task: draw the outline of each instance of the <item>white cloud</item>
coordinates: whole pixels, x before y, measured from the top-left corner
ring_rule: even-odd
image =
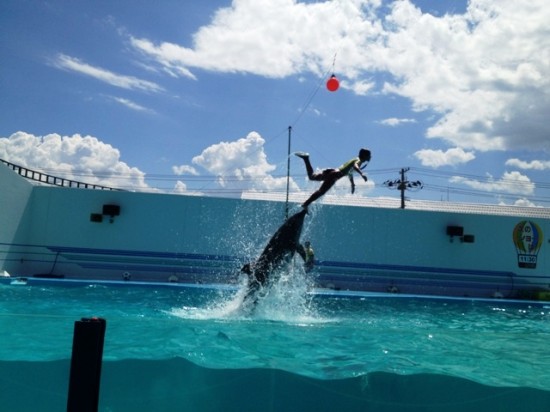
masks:
[[[136,103],[131,100],[123,98],[117,97],[112,97],[113,100],[122,105],[132,110],[139,111],[137,112],[142,112],[154,114],[155,110],[149,109]]]
[[[187,193],[187,187],[185,183],[181,181],[178,180],[175,185],[173,191],[173,193],[180,194]]]
[[[495,180],[493,177],[489,176],[486,181],[475,180],[459,176],[455,176],[450,179],[451,183],[463,184],[477,190],[481,190],[491,192],[506,193],[526,196],[534,194],[535,188],[535,184],[526,176],[516,171],[504,173],[501,179]]]
[[[352,90],[355,94],[363,96],[372,93],[376,88],[376,82],[369,80],[361,80],[355,81],[350,81],[350,83],[348,86],[348,82],[342,82],[341,86],[346,89]]]
[[[264,149],[265,140],[256,132],[251,132],[244,138],[229,142],[221,142],[208,147],[199,155],[192,159],[193,164],[200,166],[212,174],[218,176],[218,183],[223,189],[236,191],[249,190],[261,190],[282,191],[286,190],[286,177],[275,177],[269,174],[275,170],[276,166],[269,164]],[[298,186],[291,180],[291,190],[298,190]]]
[[[472,152],[466,152],[460,148],[453,148],[446,151],[438,150],[432,150],[428,149],[420,150],[414,153],[415,157],[420,160],[423,166],[429,166],[435,168],[448,165],[453,166],[460,164],[466,163],[476,158]]]
[[[358,72],[357,62],[366,56],[356,45],[356,41],[363,43],[378,34],[381,27],[365,18],[381,1],[363,1],[300,3],[293,0],[233,0],[232,6],[218,9],[209,25],[201,27],[194,35],[192,48],[166,42],[156,44],[148,39],[131,37],[130,42],[133,47],[149,56],[172,73],[179,73],[187,77],[194,77],[189,68],[199,68],[213,71],[232,72],[244,72],[276,78],[284,77],[302,72],[325,73],[337,52],[346,63],[338,66],[343,72],[354,73]]]
[[[465,15],[446,15],[440,18],[423,14],[408,1],[394,2],[388,21],[394,25],[388,29],[386,45],[382,49],[388,53],[388,70],[398,79],[386,86],[386,90],[410,98],[416,110],[431,109],[443,115],[428,131],[428,137],[441,138],[459,147],[484,151],[525,147],[533,150],[550,149],[547,137],[550,129],[543,120],[550,107],[550,79],[545,74],[550,70],[550,62],[544,50],[548,50],[550,46],[546,28],[550,15],[550,8],[545,0],[526,1],[506,0],[471,0]]]
[[[54,67],[79,73],[96,79],[116,87],[127,89],[138,90],[150,92],[159,92],[165,90],[156,83],[130,76],[121,75],[102,68],[93,66],[83,62],[79,59],[63,54],[58,54],[52,63]]]
[[[116,188],[135,190],[158,191],[145,183],[145,174],[135,167],[131,167],[120,160],[120,154],[118,150],[94,137],[81,135],[65,136],[54,134],[39,136],[23,132],[17,132],[8,137],[0,137],[0,158],[15,164],[66,179]],[[217,183],[226,195],[236,195],[245,190],[264,190],[285,192],[286,188],[286,177],[278,177],[271,174],[277,167],[269,164],[263,148],[265,141],[257,132],[251,132],[247,137],[228,142],[223,142],[210,146],[192,160],[194,164],[217,176]],[[173,172],[177,175],[189,174],[195,176],[200,174],[195,167],[188,165],[172,166]],[[170,192],[193,194],[194,190],[190,191],[186,183],[178,179]],[[289,187],[293,191],[299,191],[299,188],[291,178]]]
[[[379,122],[380,124],[389,126],[393,127],[408,123],[416,123],[416,119],[406,118],[386,118],[388,119],[384,119]]]
[[[173,165],[172,170],[175,175],[182,175],[187,174],[196,176],[200,174],[198,172],[193,166],[187,165],[181,165],[179,166],[174,166]]]
[[[117,149],[91,136],[83,136],[76,134],[72,136],[61,136],[57,134],[50,134],[43,136],[37,136],[23,132],[17,132],[8,137],[0,137],[0,158],[15,164],[56,176],[72,180],[118,188],[128,188],[138,190],[148,190],[152,189],[144,182],[145,174],[135,167],[131,167],[120,160],[120,154]]]
[[[550,161],[535,160],[528,162],[519,159],[513,158],[507,160],[505,164],[508,166],[518,167],[518,168],[526,170],[545,170],[550,169]]]
[[[277,78],[305,73],[326,74],[336,55],[336,66],[342,85],[360,95],[377,93],[396,94],[409,99],[415,111],[430,110],[439,116],[427,132],[427,137],[441,139],[454,146],[467,150],[483,151],[522,148],[550,151],[550,128],[545,115],[550,112],[550,62],[547,51],[550,47],[550,38],[547,31],[550,9],[547,0],[469,0],[466,13],[437,16],[423,13],[409,0],[386,3],[379,0],[327,1],[308,3],[295,0],[234,0],[231,6],[219,9],[210,22],[195,33],[190,47],[168,42],[158,43],[145,38],[130,37],[131,45],[172,75],[195,77],[191,70],[198,69],[225,72],[242,72]]]
[[[515,206],[522,207],[538,207],[536,204],[529,200],[525,198],[521,198],[514,201],[513,205]],[[501,204],[505,205],[506,204],[501,202]]]
[[[164,43],[158,46],[155,45],[150,41],[146,39],[138,39],[130,36],[130,44],[135,48],[146,56],[148,56],[158,63],[161,67],[163,71],[173,77],[178,77],[183,76],[191,79],[196,80],[195,75],[182,64],[180,55],[181,47],[170,43]],[[155,70],[151,66],[147,66],[149,70]]]

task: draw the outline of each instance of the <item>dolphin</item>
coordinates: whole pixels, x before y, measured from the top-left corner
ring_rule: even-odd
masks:
[[[293,257],[297,252],[305,260],[305,248],[299,243],[305,216],[308,210],[304,209],[286,220],[270,239],[267,245],[257,260],[253,263],[246,263],[241,270],[248,275],[248,290],[243,302],[251,301],[255,304],[259,297],[259,290],[267,285],[273,272],[279,268]]]

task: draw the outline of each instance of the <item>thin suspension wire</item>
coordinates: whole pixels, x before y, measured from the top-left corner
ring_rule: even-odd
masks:
[[[289,126],[294,129],[296,125],[307,111],[313,100],[316,96],[324,83],[327,77],[330,72],[334,72],[336,61],[336,57],[338,52],[336,51],[333,57],[333,61],[331,66],[323,73],[318,82],[307,96],[302,105],[298,111],[298,115],[290,122]],[[270,138],[266,140],[265,146],[275,141],[287,133],[288,129],[288,126],[276,133]]]
[[[317,94],[323,84],[326,80],[327,77],[330,72],[334,73],[335,66],[336,62],[337,53],[336,51],[333,58],[332,67],[325,71],[325,72],[318,83],[314,90],[310,94],[306,100],[305,103],[300,110],[298,115],[295,119],[290,125],[294,127],[302,117],[309,107],[314,98]]]

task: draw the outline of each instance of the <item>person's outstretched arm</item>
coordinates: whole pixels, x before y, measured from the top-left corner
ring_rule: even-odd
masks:
[[[359,165],[359,162],[356,162],[353,167],[355,171],[357,171],[361,176],[365,182],[368,180],[367,176],[363,173]]]

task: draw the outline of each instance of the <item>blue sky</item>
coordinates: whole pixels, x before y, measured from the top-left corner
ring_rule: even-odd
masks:
[[[545,120],[550,112],[550,38],[547,31],[550,9],[546,0],[404,0],[400,1],[360,0],[312,1],[279,0],[193,1],[47,1],[5,0],[0,3],[0,89],[0,158],[67,177],[142,190],[155,188],[178,193],[236,194],[241,190],[282,191],[286,186],[288,127],[292,125],[292,151],[309,151],[315,168],[337,167],[365,146],[373,151],[368,183],[359,182],[357,196],[398,196],[383,185],[386,180],[398,178],[400,168],[411,167],[407,178],[424,182],[424,190],[409,194],[410,198],[549,206],[550,126]],[[317,185],[306,181],[302,162],[291,158],[292,189],[311,193]],[[337,92],[327,91],[325,83],[333,72],[341,82]],[[345,181],[332,194],[349,192]]]

